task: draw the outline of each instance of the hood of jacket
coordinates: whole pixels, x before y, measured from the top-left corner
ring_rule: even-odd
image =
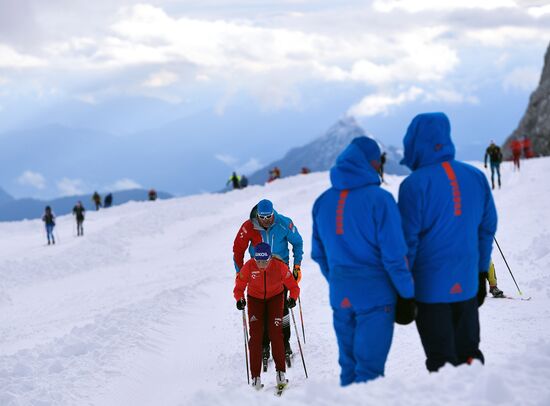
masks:
[[[406,166],[413,171],[422,167],[454,159],[455,155],[455,148],[450,136],[450,123],[448,117],[443,113],[424,113],[416,116],[409,125],[407,132],[403,140],[404,148],[404,157],[400,163]]]
[[[352,141],[337,158],[335,165],[330,169],[330,177],[333,187],[338,190],[352,189],[368,185],[380,185],[380,178],[378,172],[380,165],[380,150],[377,143],[372,139],[365,136],[353,138]]]

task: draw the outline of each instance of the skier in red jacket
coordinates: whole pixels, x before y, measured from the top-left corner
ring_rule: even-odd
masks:
[[[285,374],[286,370],[284,345],[282,328],[283,316],[284,286],[288,289],[290,293],[287,303],[289,308],[294,308],[299,295],[300,289],[290,270],[284,262],[272,258],[270,245],[262,242],[255,246],[254,258],[246,262],[236,277],[234,292],[234,297],[237,301],[236,305],[238,310],[243,310],[247,303],[244,297],[245,290],[247,288],[249,331],[250,329],[249,351],[252,380],[252,386],[259,390],[262,386],[260,376],[262,360],[262,344],[264,332],[264,319],[267,318],[268,333],[272,348],[273,357],[275,364],[277,385],[286,385]]]
[[[518,172],[519,171],[520,167],[520,160],[522,149],[522,142],[518,139],[517,138],[512,141],[510,145],[512,152],[513,157],[514,169],[515,171],[517,167]]]

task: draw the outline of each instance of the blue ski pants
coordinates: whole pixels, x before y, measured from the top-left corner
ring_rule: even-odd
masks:
[[[53,232],[54,226],[53,224],[47,224],[45,225],[47,236],[48,242],[49,242],[51,238],[52,241],[56,240],[54,238]]]
[[[384,375],[384,367],[391,344],[393,335],[395,312],[394,304],[380,306],[359,310],[351,308],[333,308],[333,321],[339,348],[339,363],[341,367],[340,384],[345,386],[355,382],[364,382]]]

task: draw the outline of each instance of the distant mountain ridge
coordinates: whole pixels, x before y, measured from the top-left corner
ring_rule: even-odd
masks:
[[[0,205],[7,202],[12,201],[14,198],[6,192],[1,188],[0,189]]]
[[[530,97],[528,107],[517,128],[506,140],[503,148],[505,157],[510,158],[511,154],[510,143],[517,137],[525,136],[531,139],[533,154],[537,155],[550,156],[550,43],[545,55],[543,71],[538,86]]]
[[[282,158],[269,164],[255,172],[248,177],[250,184],[262,184],[266,182],[270,170],[276,166],[280,168],[282,177],[300,174],[302,167],[306,167],[312,171],[328,171],[333,165],[337,157],[350,142],[355,138],[361,136],[367,136],[376,140],[378,143],[382,152],[386,152],[386,163],[384,168],[385,173],[403,175],[410,172],[403,166],[399,165],[399,162],[402,157],[401,151],[394,147],[387,147],[374,137],[366,132],[357,122],[353,117],[346,117],[339,120],[332,126],[327,131],[324,135],[301,147],[293,148]]]
[[[79,195],[65,197],[49,200],[41,200],[29,198],[2,200],[2,189],[0,189],[0,221],[17,221],[25,219],[33,219],[40,218],[44,211],[45,206],[49,205],[57,216],[71,213],[73,208],[77,201],[81,201],[86,210],[96,210],[91,199],[91,194]],[[148,191],[143,189],[132,189],[120,191],[112,192],[113,198],[113,206],[123,204],[129,201],[144,201],[148,199]],[[156,191],[159,199],[168,199],[173,197],[170,193]]]

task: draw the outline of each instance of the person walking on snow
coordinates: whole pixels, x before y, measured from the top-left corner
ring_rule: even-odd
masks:
[[[268,243],[261,242],[254,247],[254,258],[246,262],[236,277],[234,291],[237,309],[243,310],[248,302],[248,316],[250,336],[249,345],[250,368],[252,379],[252,386],[258,390],[262,387],[261,381],[262,345],[264,333],[264,325],[267,325],[267,330],[273,351],[273,357],[276,368],[276,379],[277,385],[286,385],[285,373],[286,369],[283,336],[282,331],[283,303],[285,302],[290,309],[296,305],[300,290],[287,265],[276,259],[272,259],[271,249]],[[285,301],[285,290],[290,291],[290,297]],[[247,292],[247,299],[243,296],[246,288]]]
[[[289,267],[289,253],[288,244],[292,244],[293,252],[293,264],[292,271],[294,277],[299,284],[301,277],[301,264],[303,253],[303,243],[301,235],[291,219],[282,215],[274,210],[271,200],[263,199],[252,209],[249,218],[240,227],[234,240],[233,249],[233,259],[236,272],[240,271],[243,267],[245,251],[248,249],[250,256],[254,257],[255,247],[261,242],[269,243],[274,257],[281,260]],[[290,329],[289,311],[285,300],[283,324],[283,328],[285,351],[289,358],[292,354],[292,350],[289,342],[291,334]],[[270,358],[269,337],[265,333],[264,340],[264,363]],[[286,289],[283,296],[287,297]]]
[[[85,209],[81,202],[82,201],[78,201],[76,205],[74,206],[72,212],[74,216],[75,214],[77,226],[77,236],[83,236],[83,223],[85,215]]]
[[[400,184],[398,204],[401,214],[404,233],[408,248],[407,256],[415,283],[415,298],[418,309],[416,323],[426,357],[426,367],[431,372],[438,371],[444,364],[460,365],[477,359],[484,363],[484,356],[479,348],[480,330],[478,307],[483,304],[486,294],[486,280],[491,257],[492,245],[497,226],[497,214],[490,187],[484,174],[472,166],[455,160],[455,148],[451,139],[449,118],[443,113],[424,113],[416,116],[409,125],[404,140],[404,158],[401,162],[413,172]]]
[[[104,203],[103,207],[106,208],[112,207],[113,197],[112,193],[110,193],[106,195],[104,199]]]
[[[383,152],[380,157],[380,161],[379,174],[382,181],[383,183],[384,181],[384,166],[386,162],[386,152]]]
[[[412,322],[415,312],[414,297],[414,283],[405,258],[407,248],[403,235],[399,212],[395,201],[391,194],[380,187],[379,167],[381,154],[377,142],[367,137],[356,137],[339,156],[330,171],[331,187],[316,199],[312,212],[313,220],[312,259],[317,262],[329,285],[330,306],[333,312],[333,323],[339,347],[340,381],[342,386],[371,380],[384,375],[385,364],[392,340],[395,321],[404,324]],[[402,304],[397,315],[395,308],[398,295]]]
[[[231,183],[234,190],[236,189],[240,189],[240,176],[237,175],[236,172],[233,172],[231,176],[226,183],[226,186],[230,184]]]
[[[510,145],[512,152],[513,157],[514,169],[520,170],[520,160],[522,148],[522,141],[520,141],[516,136],[516,139],[512,140],[511,144]]]
[[[47,235],[48,245],[53,244],[55,244],[55,240],[53,232],[55,225],[55,217],[56,217],[52,210],[50,206],[46,206],[45,211],[42,217],[42,220],[45,224],[46,231]]]
[[[97,191],[95,191],[92,197],[92,199],[95,205],[96,209],[97,212],[102,205],[101,202],[101,197]]]
[[[487,160],[488,156],[490,159],[491,177],[492,189],[496,188],[495,187],[494,178],[495,170],[497,174],[498,186],[500,190],[501,184],[500,165],[502,161],[503,157],[500,147],[499,148],[492,139],[489,146],[486,150],[484,158],[484,167],[487,168]]]

